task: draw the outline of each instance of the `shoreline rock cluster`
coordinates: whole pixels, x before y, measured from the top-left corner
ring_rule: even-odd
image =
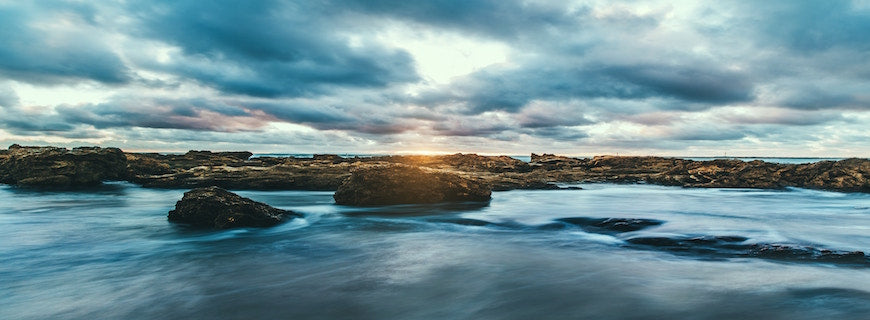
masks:
[[[530,163],[505,156],[482,156],[473,154],[410,156],[343,157],[336,155],[317,155],[311,158],[283,157],[252,157],[251,152],[226,152],[192,151],[183,154],[131,153],[115,148],[85,147],[70,149],[51,147],[25,147],[14,145],[5,150],[0,150],[0,183],[19,186],[40,187],[72,187],[98,184],[102,181],[128,181],[148,188],[171,188],[188,189],[213,186],[231,189],[272,190],[312,190],[335,191],[356,172],[378,167],[399,168],[403,166],[420,168],[487,184],[494,191],[521,189],[560,189],[555,183],[644,183],[675,186],[709,188],[753,188],[776,189],[794,187],[849,192],[870,192],[870,160],[854,158],[837,161],[823,161],[805,164],[786,164],[730,159],[703,161],[664,157],[598,156],[591,158],[573,158],[547,154],[532,154]]]

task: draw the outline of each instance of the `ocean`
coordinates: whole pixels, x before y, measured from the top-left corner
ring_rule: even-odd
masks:
[[[729,247],[667,248],[633,244],[636,238],[697,239],[734,239],[741,244],[774,244],[842,251],[870,251],[870,194],[806,190],[690,189],[649,185],[581,184],[583,190],[515,191],[495,192],[489,205],[466,204],[353,208],[334,204],[331,192],[295,191],[237,191],[240,195],[306,215],[272,228],[217,231],[193,229],[167,222],[166,215],[186,190],[145,189],[128,183],[110,183],[94,189],[71,191],[42,191],[0,186],[0,319],[585,319],[866,319],[870,311],[870,266],[863,262],[733,255]],[[560,218],[647,218],[661,223],[641,230],[616,233],[570,226],[552,227]]]

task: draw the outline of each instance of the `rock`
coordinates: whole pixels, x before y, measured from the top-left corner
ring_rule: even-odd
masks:
[[[488,178],[488,180],[493,187],[493,191],[524,190],[557,190],[564,189],[555,184],[540,180],[527,176],[515,177],[510,177],[503,175]]]
[[[740,236],[677,236],[675,237],[638,237],[626,239],[626,242],[639,248],[651,249],[667,251],[675,254],[694,255],[705,258],[756,258],[785,261],[847,264],[868,266],[870,261],[862,251],[847,251],[833,250],[808,246],[784,244],[753,243],[749,244],[745,243],[749,238]]]
[[[570,217],[568,218],[562,218],[555,220],[565,223],[578,226],[588,232],[610,234],[629,232],[636,231],[663,224],[665,221],[650,219],[628,218],[599,218],[577,217]]]
[[[340,163],[346,160],[342,157],[335,154],[315,154],[312,156],[312,160],[317,161],[322,161],[334,163]]]
[[[749,247],[748,256],[770,259],[783,260],[806,260],[819,262],[840,263],[869,264],[864,252],[859,251],[840,251],[825,249],[821,249],[809,246],[799,246],[776,244],[754,244]]]
[[[189,150],[185,155],[186,157],[196,159],[209,159],[225,157],[226,158],[231,158],[239,160],[246,160],[250,158],[253,154],[247,151],[241,151],[233,152],[235,151],[225,152],[214,152],[206,150]]]
[[[313,190],[334,191],[349,175],[352,167],[348,164],[330,164],[306,166],[283,164],[268,166],[259,166],[255,165],[238,167],[228,166],[201,166],[188,169],[178,169],[175,173],[152,175],[142,174],[131,177],[132,181],[145,187],[160,188],[195,188],[213,186],[231,189],[256,190]]]
[[[104,181],[115,180],[124,180],[127,175],[127,167],[126,158],[123,152],[116,148],[80,147],[70,150],[65,148],[51,147],[24,147],[17,145],[12,145],[4,154],[0,155],[0,182],[13,185],[37,187],[56,187],[61,188],[97,185]]]
[[[174,210],[169,211],[168,216],[169,221],[188,224],[193,226],[223,229],[246,227],[267,227],[276,225],[288,218],[302,216],[297,213],[272,207],[266,204],[249,199],[217,187],[194,189],[185,193],[182,199],[177,202]]]
[[[390,165],[361,168],[355,171],[350,176],[338,189],[334,195],[336,204],[362,206],[402,204],[415,204],[449,202],[483,202],[491,200],[491,191],[489,185],[481,181],[465,178],[453,173],[434,171],[406,165]]]
[[[802,187],[818,189],[826,189],[857,192],[870,192],[870,160],[866,159],[851,158],[838,161],[824,161],[796,166],[792,171],[788,172],[786,178],[792,181],[796,185]]]
[[[507,156],[483,156],[475,154],[466,154],[458,153],[449,155],[417,155],[395,156],[382,156],[369,158],[370,160],[397,163],[415,166],[459,171],[466,172],[487,172],[491,173],[514,172],[524,173],[531,171],[531,166],[527,162]]]

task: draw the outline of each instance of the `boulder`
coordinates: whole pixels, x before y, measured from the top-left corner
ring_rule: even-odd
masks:
[[[481,180],[465,178],[453,173],[423,169],[418,167],[403,165],[389,165],[363,168],[356,170],[339,187],[334,196],[336,204],[362,206],[402,204],[418,204],[448,202],[485,202],[491,200],[491,189],[489,185]]]
[[[301,216],[297,213],[272,207],[266,204],[242,197],[236,194],[217,187],[207,187],[194,189],[185,193],[182,199],[177,202],[174,210],[169,211],[168,216],[169,221],[188,224],[195,226],[222,229],[246,227],[267,227],[276,225],[289,218]]]
[[[127,160],[123,152],[117,148],[81,147],[70,149],[55,147],[23,147],[16,144],[11,146],[4,154],[0,155],[0,182],[13,185],[39,187],[57,187],[61,188],[96,185],[109,180],[125,180],[127,173]]]

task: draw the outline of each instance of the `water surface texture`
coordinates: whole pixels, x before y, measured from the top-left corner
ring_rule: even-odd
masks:
[[[496,192],[490,205],[402,206],[355,208],[334,205],[331,192],[280,191],[274,192],[239,191],[244,196],[307,216],[272,228],[219,231],[195,230],[168,223],[165,216],[185,190],[152,190],[121,183],[90,190],[47,192],[0,186],[0,319],[202,319],[301,318],[324,319],[652,319],[675,318],[706,319],[762,318],[769,319],[865,319],[870,312],[870,268],[862,259],[841,261],[733,255],[751,244],[777,244],[837,252],[870,251],[870,195],[803,190],[687,189],[645,185],[589,184],[578,190]],[[572,217],[591,222],[598,218],[638,218],[662,222],[626,232],[561,223],[557,219]],[[723,245],[680,248],[637,245],[629,241],[640,238],[709,239],[733,239]]]

